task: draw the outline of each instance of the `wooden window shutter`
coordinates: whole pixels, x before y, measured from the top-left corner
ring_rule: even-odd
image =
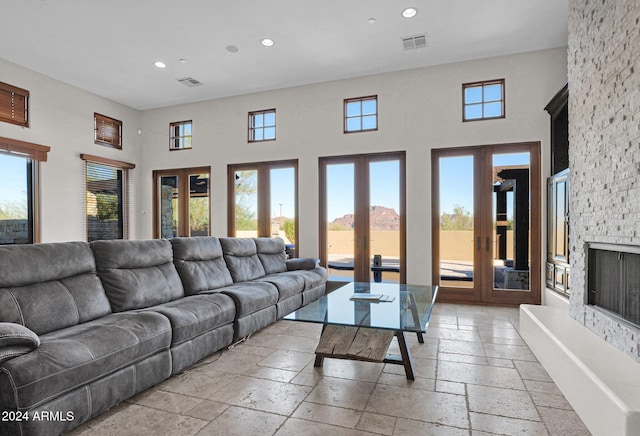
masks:
[[[122,147],[122,121],[117,120],[94,112],[94,115],[95,143],[121,149]]]
[[[4,121],[10,123],[19,125],[25,127],[29,127],[28,122],[28,103],[29,91],[4,83],[0,82],[0,121]]]

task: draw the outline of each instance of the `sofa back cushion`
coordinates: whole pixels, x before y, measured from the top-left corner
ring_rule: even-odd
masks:
[[[258,256],[265,270],[266,274],[272,274],[287,271],[286,261],[285,246],[283,239],[278,237],[274,238],[254,238]]]
[[[230,272],[234,282],[242,282],[262,277],[266,275],[264,268],[257,254],[257,249],[254,239],[246,238],[220,238],[220,242],[223,250],[224,259]]]
[[[168,240],[159,240],[105,240],[91,242],[91,247],[94,253],[98,275],[101,280],[114,312],[144,308],[174,300],[184,296],[182,283],[173,262],[173,254],[171,244]]]
[[[191,238],[175,238],[170,240],[173,250],[174,263],[183,284],[185,295],[191,295],[203,291],[216,289],[233,284],[233,280],[223,257],[222,247],[217,237],[193,237]]]
[[[20,324],[40,335],[95,319],[110,313],[111,308],[103,287],[97,275],[94,258],[87,242],[66,242],[59,243],[7,246],[0,246],[0,322],[10,322]]]

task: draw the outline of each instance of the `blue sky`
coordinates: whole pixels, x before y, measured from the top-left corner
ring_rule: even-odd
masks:
[[[26,166],[25,159],[6,155],[0,154],[0,205],[6,201],[26,200]]]
[[[459,205],[463,206],[466,211],[473,212],[473,156],[457,156],[459,157],[440,158],[440,179],[447,182],[440,185],[440,201],[441,213],[452,213],[455,206]],[[529,153],[512,153],[510,154],[495,154],[493,157],[493,166],[519,165],[524,165],[530,163]]]

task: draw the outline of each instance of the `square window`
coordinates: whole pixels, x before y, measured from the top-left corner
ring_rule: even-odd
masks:
[[[463,121],[481,120],[501,118],[505,118],[505,83],[504,79],[497,80],[478,82],[463,84]]]
[[[188,121],[176,122],[170,123],[170,144],[169,146],[170,150],[177,150],[192,149],[192,121],[190,120]]]
[[[344,133],[367,131],[377,130],[377,96],[369,96],[358,98],[348,99],[344,100]]]
[[[122,149],[122,121],[96,113],[94,113],[94,143],[120,149]]]
[[[28,109],[29,91],[4,83],[0,82],[0,121],[6,122],[29,128]]]
[[[249,142],[267,141],[276,139],[276,112],[274,108],[269,110],[257,111],[249,113],[249,127],[248,138]]]

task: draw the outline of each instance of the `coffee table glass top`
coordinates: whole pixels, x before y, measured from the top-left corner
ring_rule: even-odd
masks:
[[[383,283],[367,283],[351,282],[287,315],[282,319],[289,320],[338,325],[343,325],[411,332],[425,332],[437,294],[438,286],[426,286]],[[355,296],[365,298],[370,294],[388,296],[389,302],[376,302],[351,299]]]

